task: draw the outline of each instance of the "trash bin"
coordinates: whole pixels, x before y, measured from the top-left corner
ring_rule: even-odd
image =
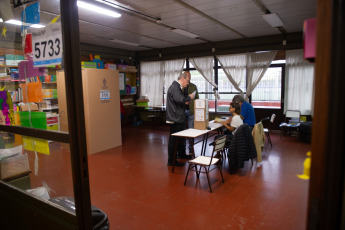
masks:
[[[310,121],[306,122],[301,122],[300,125],[299,129],[300,135],[301,140],[308,143],[311,143],[312,127],[312,122]]]
[[[92,215],[93,229],[96,230],[109,230],[109,223],[107,214],[105,213],[100,209],[92,205],[91,206]],[[55,197],[57,198],[52,198],[48,200],[63,207],[74,213],[75,213],[75,206],[74,199],[70,197]]]

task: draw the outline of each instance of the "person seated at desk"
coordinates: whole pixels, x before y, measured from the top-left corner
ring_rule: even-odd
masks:
[[[227,130],[223,133],[227,135],[227,144],[225,145],[228,145],[236,131],[243,123],[243,121],[241,117],[240,118],[241,108],[239,103],[237,103],[231,102],[230,104],[229,111],[231,116],[226,120],[224,121],[214,121],[215,123],[219,123],[223,124],[226,129]],[[216,135],[215,140],[217,137]]]
[[[256,123],[256,121],[254,109],[252,105],[246,101],[244,99],[241,95],[235,95],[233,98],[232,102],[237,103],[239,103],[241,107],[241,111],[240,115],[243,120],[243,124],[244,123],[248,124],[253,130],[253,128]]]

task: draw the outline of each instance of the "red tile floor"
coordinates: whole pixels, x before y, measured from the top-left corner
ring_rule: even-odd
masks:
[[[216,170],[212,171],[210,177],[213,193],[209,192],[206,174],[201,175],[200,180],[196,182],[196,177],[193,173],[189,175],[186,186],[183,185],[187,166],[175,168],[175,173],[171,173],[171,167],[167,167],[167,149],[169,134],[168,128],[154,129],[142,127],[123,127],[122,136],[123,146],[89,156],[89,165],[91,197],[92,204],[100,208],[108,214],[111,229],[192,229],[262,229],[266,230],[275,229],[306,229],[306,216],[309,181],[300,180],[296,175],[303,173],[303,163],[310,145],[299,141],[296,137],[284,137],[280,139],[278,134],[271,134],[273,148],[266,144],[263,154],[263,165],[258,168],[247,161],[244,168],[233,174],[229,175],[227,165],[224,163],[223,172],[225,183],[221,182],[220,173]],[[201,144],[197,144],[195,148],[196,153],[200,152]],[[207,151],[211,151],[209,145]]]

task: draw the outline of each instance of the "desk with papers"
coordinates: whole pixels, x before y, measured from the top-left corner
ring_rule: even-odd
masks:
[[[202,142],[202,146],[201,155],[205,155],[206,148],[207,144],[207,139],[214,135],[209,136],[209,134],[213,131],[219,131],[219,129],[224,125],[217,123],[215,123],[212,121],[209,122],[209,127],[210,129],[203,130],[195,129],[188,129],[175,133],[171,134],[172,136],[176,136],[177,138],[175,145],[174,156],[172,169],[172,173],[173,173],[177,155],[177,150],[178,142],[182,140],[181,139],[185,138],[194,139],[198,137],[203,136],[202,140],[198,141],[193,144],[193,156],[195,159],[194,145],[200,142]]]

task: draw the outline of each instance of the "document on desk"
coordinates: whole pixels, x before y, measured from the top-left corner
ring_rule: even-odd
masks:
[[[209,122],[209,126],[211,129],[212,130],[219,128],[224,125],[221,125],[223,124],[217,123]]]
[[[217,117],[216,117],[214,121],[221,122],[225,120]]]

